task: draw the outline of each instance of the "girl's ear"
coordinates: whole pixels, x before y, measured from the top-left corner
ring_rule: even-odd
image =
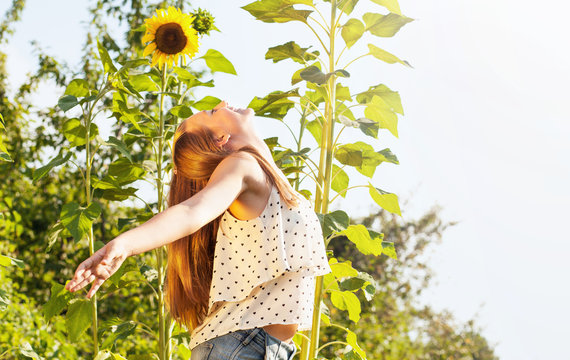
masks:
[[[229,134],[225,134],[221,140],[217,140],[217,145],[221,147],[225,145],[228,141],[231,135]]]

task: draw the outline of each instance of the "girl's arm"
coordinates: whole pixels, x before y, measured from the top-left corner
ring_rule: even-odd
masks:
[[[200,191],[190,198],[159,213],[143,224],[118,236],[115,240],[124,244],[128,256],[136,255],[165,245],[195,232],[223,213],[247,187],[245,177],[250,174],[252,166],[259,166],[253,157],[229,156],[221,161],[212,174],[205,188]]]
[[[67,283],[65,287],[69,292],[77,291],[95,280],[87,296],[91,298],[104,281],[117,271],[127,257],[145,252],[165,245],[193,233],[223,213],[240,194],[247,189],[248,184],[246,180],[250,174],[255,173],[259,165],[253,156],[232,155],[221,161],[212,174],[206,186],[192,197],[159,213],[143,224],[120,235],[108,243],[79,265],[72,280]]]

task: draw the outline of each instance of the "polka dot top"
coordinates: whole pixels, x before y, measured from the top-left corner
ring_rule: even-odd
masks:
[[[232,216],[228,210],[222,215],[217,235],[214,257],[213,275],[210,290],[208,315],[200,325],[191,332],[190,349],[209,339],[242,329],[248,329],[273,324],[299,324],[298,331],[310,330],[312,323],[314,296],[315,276],[324,275],[331,272],[326,254],[321,227],[311,202],[298,193],[299,205],[293,209],[282,203],[278,189],[272,185],[271,194],[264,210],[256,219],[240,220]]]

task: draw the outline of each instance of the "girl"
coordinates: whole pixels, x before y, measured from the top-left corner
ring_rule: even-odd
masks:
[[[72,280],[65,286],[70,292],[76,291],[94,282],[86,298],[91,298],[104,281],[117,271],[126,258],[166,245],[168,256],[165,297],[171,316],[191,330],[191,360],[212,359],[291,359],[297,350],[292,338],[296,332],[311,329],[314,298],[314,277],[331,272],[326,255],[320,224],[310,202],[293,189],[274,161],[270,150],[253,128],[254,110],[233,108],[223,101],[211,110],[198,112],[179,124],[173,139],[173,174],[169,189],[168,208],[141,225],[119,235],[79,265]]]

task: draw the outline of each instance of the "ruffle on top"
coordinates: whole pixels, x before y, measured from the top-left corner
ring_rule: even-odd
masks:
[[[246,220],[235,219],[228,210],[223,214],[218,231],[214,257],[213,273],[209,301],[209,312],[217,301],[238,302],[246,298],[254,288],[289,272],[298,272],[307,268],[308,275],[320,276],[331,272],[326,253],[320,223],[315,213],[311,202],[298,193],[299,205],[293,209],[281,202],[278,189],[272,185],[271,194],[264,210],[257,218]]]

